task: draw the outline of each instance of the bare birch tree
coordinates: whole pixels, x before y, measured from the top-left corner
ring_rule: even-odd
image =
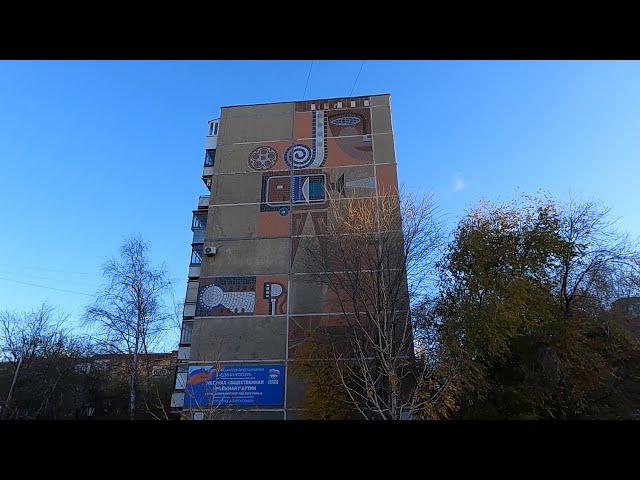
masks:
[[[363,418],[391,420],[429,417],[449,385],[446,378],[439,378],[439,365],[433,356],[434,344],[430,338],[429,317],[425,312],[427,287],[441,243],[440,229],[432,197],[390,194],[376,199],[344,199],[335,201],[328,211],[325,233],[305,249],[307,268],[318,283],[326,287],[332,308],[339,312],[342,327],[328,334],[327,343],[331,345],[331,359],[340,382],[352,405]],[[416,339],[421,346],[416,352]]]
[[[125,241],[120,250],[120,258],[107,260],[103,268],[103,276],[106,280],[106,285],[93,304],[86,309],[85,316],[86,323],[94,328],[97,344],[104,353],[127,354],[127,366],[129,377],[129,413],[131,419],[135,419],[139,384],[140,354],[147,354],[164,331],[173,314],[163,301],[163,296],[171,286],[166,271],[152,266],[148,257],[149,246],[140,238],[130,238]]]

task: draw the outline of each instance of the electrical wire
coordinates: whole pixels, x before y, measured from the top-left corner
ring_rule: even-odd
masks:
[[[353,93],[353,92],[355,89],[357,82],[362,71],[363,66],[365,62],[363,59],[359,71],[354,82],[353,86],[349,95],[350,97]]]
[[[304,101],[306,97],[307,88],[309,84],[309,81],[313,65],[314,61],[312,59],[310,66],[307,78],[303,95],[302,100]]]
[[[67,293],[70,293],[92,297],[93,295],[87,293],[63,289],[37,284],[32,283],[24,282],[3,277],[0,277],[0,280],[16,283],[29,286],[33,286]]]

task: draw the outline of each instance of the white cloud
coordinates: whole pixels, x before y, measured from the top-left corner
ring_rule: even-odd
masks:
[[[461,175],[457,174],[456,173],[454,180],[453,191],[456,192],[460,191],[467,188],[468,187],[468,183],[463,179]]]

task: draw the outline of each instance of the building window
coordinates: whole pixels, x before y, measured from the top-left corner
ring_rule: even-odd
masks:
[[[341,102],[337,102],[337,108],[340,109],[343,107],[343,103]]]
[[[193,326],[193,322],[183,322],[182,327],[182,329],[180,341],[181,344],[190,344],[191,342],[191,337]]]
[[[209,131],[208,135],[211,136],[213,135],[214,124],[215,123],[211,122],[209,124]]]
[[[205,167],[213,166],[214,165],[216,150],[214,149],[208,149],[207,151],[206,149],[205,161],[204,163]]]
[[[365,107],[369,107],[369,100],[364,100],[364,105]]]
[[[202,259],[202,255],[203,251],[202,249],[192,250],[191,263],[191,265],[201,265]]]
[[[205,228],[207,223],[207,215],[205,214],[200,214],[196,213],[193,217],[192,224],[192,228]]]
[[[215,137],[218,133],[218,122],[215,122],[214,127],[214,135]]]
[[[312,111],[316,110],[316,106],[315,104],[311,104],[311,109]]]
[[[353,109],[356,105],[356,102],[355,101],[351,101],[350,104],[350,105]]]

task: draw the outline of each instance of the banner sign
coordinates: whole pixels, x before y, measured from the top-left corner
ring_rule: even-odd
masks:
[[[201,365],[199,366],[190,366],[185,391],[184,407],[199,408],[226,406],[282,406],[284,393],[284,365],[221,365],[217,367],[213,365]]]

